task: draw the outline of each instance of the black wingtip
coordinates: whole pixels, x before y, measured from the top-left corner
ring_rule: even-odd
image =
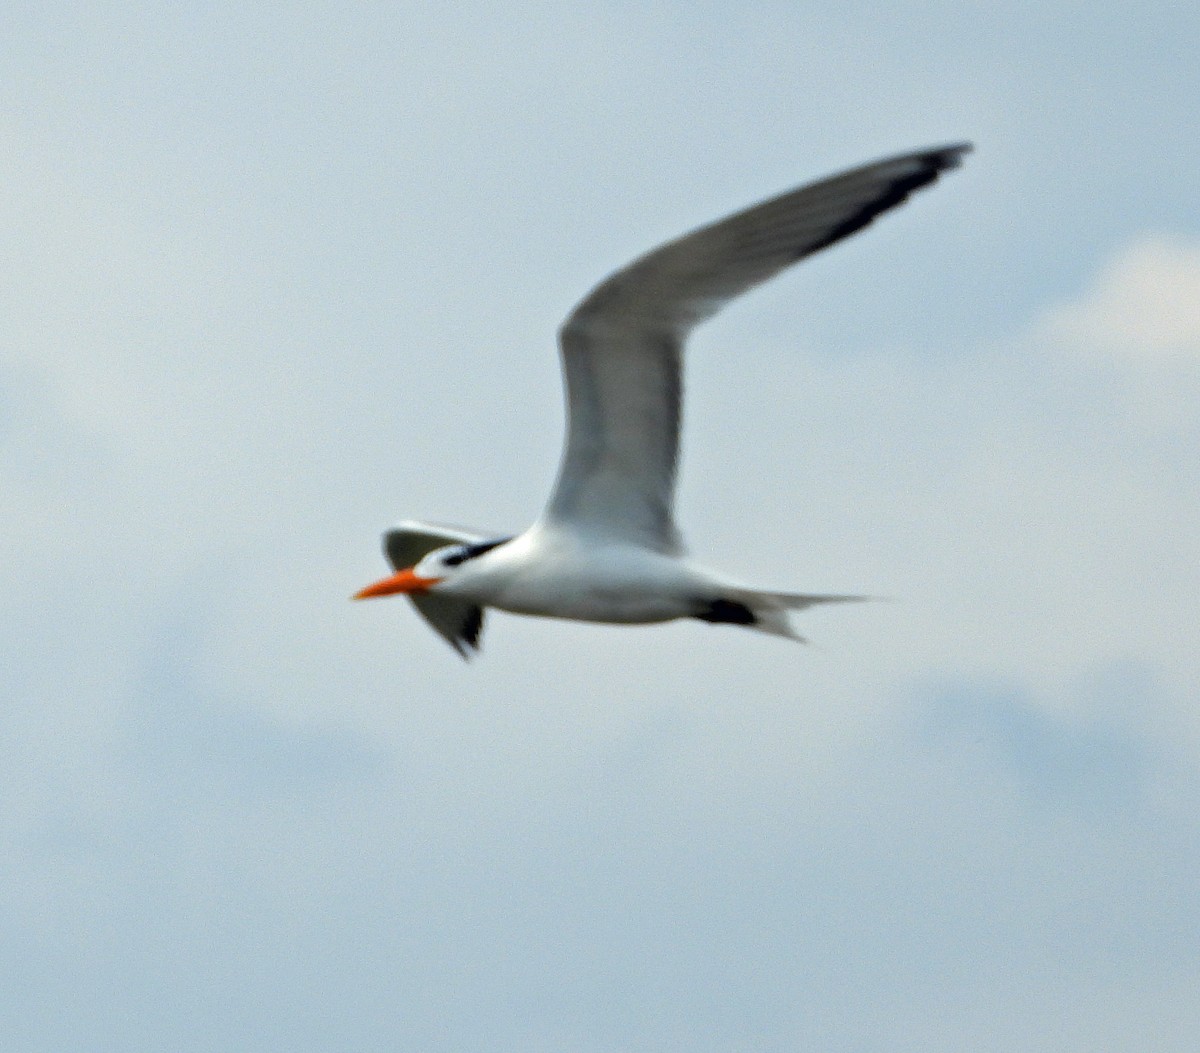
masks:
[[[965,155],[973,151],[974,146],[971,142],[963,142],[930,149],[920,155],[921,159],[937,172],[950,170],[960,166]]]
[[[941,173],[959,167],[964,155],[973,149],[972,144],[965,142],[899,156],[876,164],[908,164],[908,170],[884,185],[878,195],[829,231],[826,236],[814,244],[805,245],[795,258],[801,259],[829,246],[863,229],[877,217],[903,203],[915,192],[935,182]]]
[[[449,642],[462,659],[469,662],[480,650],[481,646],[480,641],[483,625],[483,607],[475,606],[470,608],[456,634]]]

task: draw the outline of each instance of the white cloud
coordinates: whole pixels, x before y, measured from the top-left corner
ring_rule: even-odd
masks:
[[[1116,251],[1078,297],[1049,309],[1031,331],[1031,340],[1049,353],[1071,358],[1080,383],[1109,387],[1115,401],[1135,426],[1195,444],[1200,437],[1200,243],[1180,236],[1146,234]]]
[[[1041,327],[1046,337],[1078,351],[1146,365],[1184,363],[1200,368],[1200,243],[1174,236],[1146,234],[1115,254],[1080,297],[1049,312]]]

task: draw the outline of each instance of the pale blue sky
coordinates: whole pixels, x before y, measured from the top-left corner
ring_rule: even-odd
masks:
[[[509,1051],[1191,1053],[1200,1024],[1200,664],[1192,637],[1200,612],[1200,217],[1196,205],[1199,14],[1176,4],[1089,5],[1008,5],[457,5],[42,4],[9,6],[0,38],[0,493],[5,494],[0,603],[0,1035],[21,1051]],[[691,346],[680,521],[698,559],[768,587],[884,594],[897,602],[805,614],[811,649],[698,623],[632,631],[493,616],[479,661],[466,667],[401,603],[349,604],[347,595],[382,571],[378,533],[404,516],[515,530],[535,516],[553,475],[562,431],[554,327],[592,282],[659,241],[786,187],[892,152],[967,138],[978,147],[963,169],[870,230],[730,307]]]

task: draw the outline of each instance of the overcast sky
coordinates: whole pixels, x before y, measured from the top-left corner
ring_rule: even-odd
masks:
[[[0,31],[0,990],[0,1032],[12,1050],[513,1053],[875,1053],[1192,1053],[1200,1025],[1200,213],[1197,208],[1200,11],[1184,4],[860,4],[9,4]],[[736,303],[692,341],[679,518],[696,559],[766,588],[880,594],[893,602],[806,612],[797,620],[813,647],[701,623],[622,629],[491,616],[480,660],[465,666],[399,599],[352,605],[347,595],[383,573],[379,533],[407,516],[513,531],[539,513],[562,441],[555,326],[594,281],[656,243],[777,191],[886,154],[964,139],[977,145],[964,167],[858,236]]]

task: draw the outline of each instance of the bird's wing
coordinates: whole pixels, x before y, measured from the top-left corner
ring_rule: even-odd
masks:
[[[805,257],[857,231],[957,164],[969,146],[962,144],[903,155],[857,168],[771,199],[656,248],[599,284],[574,310],[559,331],[568,417],[564,454],[544,518],[560,526],[627,541],[664,552],[678,551],[679,540],[672,513],[682,395],[681,358],[684,341],[691,328],[716,313],[724,304]]]
[[[483,608],[471,602],[431,593],[423,595],[412,595],[408,597],[418,611],[440,636],[448,642],[462,658],[469,658],[478,648],[483,625]],[[450,544],[472,544],[483,540],[487,535],[458,528],[405,520],[383,536],[384,553],[395,570],[400,570],[413,566],[430,551]]]

